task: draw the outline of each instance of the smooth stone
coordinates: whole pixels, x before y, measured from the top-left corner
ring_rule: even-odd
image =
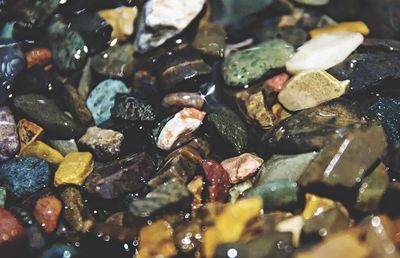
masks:
[[[317,106],[332,99],[338,98],[346,93],[350,83],[348,80],[340,82],[335,78],[325,71],[321,70],[311,70],[307,71],[301,72],[290,79],[283,90],[279,92],[278,97],[280,103],[287,109],[291,111],[297,111]]]
[[[160,46],[168,40],[178,34],[188,26],[192,21],[201,11],[205,3],[205,0],[150,0],[145,3],[139,19],[139,24],[137,27],[137,34],[135,40],[135,49],[142,53],[149,51]]]
[[[329,3],[329,0],[295,0],[296,2],[307,5],[314,6],[320,6],[325,5]]]
[[[357,32],[362,34],[366,37],[370,32],[368,27],[364,22],[360,21],[354,21],[352,22],[343,22],[336,24],[330,25],[325,27],[319,28],[314,29],[309,32],[312,38],[322,34],[326,34],[340,32]]]
[[[134,51],[133,45],[128,43],[120,46],[119,45],[113,46],[106,50],[96,55],[91,58],[91,66],[93,70],[102,75],[109,77],[114,77],[125,78],[133,75],[134,70],[135,62],[133,55]]]
[[[111,111],[110,111],[114,104],[115,98],[118,93],[128,93],[128,89],[125,84],[121,81],[108,79],[99,83],[91,92],[88,97],[86,103],[88,107],[91,112],[96,125],[98,125],[107,120],[111,117]]]
[[[63,99],[66,106],[69,112],[76,118],[81,124],[85,125],[89,125],[93,124],[93,120],[92,115],[90,111],[86,105],[85,101],[80,95],[77,89],[71,85],[69,84],[64,84],[63,87],[64,91],[63,92]]]
[[[116,39],[120,42],[124,42],[127,38],[133,34],[134,30],[134,23],[136,18],[138,14],[138,7],[118,7],[118,8],[102,10],[98,12],[98,15],[104,19],[107,23],[111,25],[113,29],[111,36],[112,39]]]
[[[0,247],[2,247],[13,244],[13,243],[18,242],[24,239],[26,235],[26,232],[24,228],[14,215],[10,212],[4,208],[0,208],[0,237],[1,235],[0,242]]]
[[[77,258],[80,256],[78,248],[70,245],[68,244],[55,244],[45,250],[40,254],[39,258],[55,258],[62,257],[67,253],[69,256],[69,258]]]
[[[93,170],[93,163],[92,154],[89,152],[72,152],[67,154],[55,173],[54,180],[54,185],[57,187],[63,185],[71,184],[76,185],[82,185],[87,177],[88,177]]]
[[[189,207],[192,200],[192,194],[187,190],[186,186],[179,181],[180,180],[172,179],[167,182],[161,185],[156,188],[151,192],[146,195],[144,199],[135,200],[129,204],[129,213],[137,218],[147,218],[163,212],[167,210],[172,209],[175,211],[180,210],[184,210]]]
[[[149,155],[143,152],[130,155],[121,159],[109,162],[93,171],[86,180],[85,185],[85,190],[90,193],[95,194],[104,199],[113,199],[132,192],[140,192],[145,188],[148,181],[153,175],[155,169],[154,164]]]
[[[262,185],[275,180],[285,179],[295,183],[301,176],[304,172],[308,165],[314,158],[317,154],[317,152],[311,152],[309,153],[300,154],[294,155],[274,155],[263,164],[259,170],[259,174],[255,183],[255,187]]]
[[[179,49],[171,52],[171,54],[166,56],[165,64],[160,68],[159,77],[162,89],[166,92],[174,92],[183,90],[188,91],[195,91],[199,90],[199,86],[210,81],[212,69],[201,57],[196,51],[191,48],[185,48],[183,49]]]
[[[242,87],[251,83],[261,78],[274,69],[283,68],[290,57],[294,52],[294,48],[290,44],[283,40],[277,39],[270,40],[255,46],[251,48],[236,52],[225,59],[223,66],[223,73],[226,84],[231,87]]]
[[[185,108],[177,113],[173,118],[168,121],[162,129],[157,139],[156,143],[157,147],[163,150],[170,150],[175,142],[179,139],[182,135],[191,133],[197,130],[201,125],[206,113],[193,108]]]
[[[340,186],[350,188],[359,183],[366,172],[385,152],[387,145],[386,137],[382,127],[378,125],[372,125],[366,128],[355,128],[347,133],[342,137],[337,139],[326,145],[309,165],[304,173],[298,181],[304,187],[308,187],[315,184],[322,184],[328,186]]]
[[[297,52],[287,61],[286,66],[287,71],[293,74],[299,73],[306,70],[326,70],[335,66],[343,61],[355,50],[362,44],[364,38],[361,33],[349,32],[336,32],[338,33],[325,34],[315,37],[297,49]]]
[[[0,208],[3,208],[5,205],[7,197],[7,192],[5,187],[1,186],[0,187]]]
[[[225,46],[225,41],[226,33],[224,27],[220,25],[213,23],[208,22],[201,26],[200,27],[192,43],[193,48],[197,49],[199,51],[204,54],[212,56],[217,58],[221,58],[224,56]]]
[[[55,140],[49,139],[49,142],[52,147],[56,149],[64,156],[72,152],[79,152],[78,147],[74,139],[68,140]]]
[[[72,138],[79,137],[83,132],[83,128],[68,116],[60,110],[53,100],[51,100],[43,96],[36,94],[27,94],[14,97],[14,105],[17,110],[23,114],[29,119],[43,127],[48,133],[52,135],[56,135],[61,138]]]
[[[248,137],[247,132],[247,128],[245,124],[239,117],[236,113],[226,107],[222,107],[214,111],[207,116],[207,120],[210,126],[212,131],[224,142],[237,153],[242,153],[247,147]]]
[[[50,50],[46,48],[33,48],[25,54],[26,64],[28,69],[32,68],[34,65],[38,65],[46,67],[51,67],[52,54]]]
[[[74,231],[83,232],[87,232],[92,226],[94,222],[94,219],[86,206],[85,202],[81,194],[78,189],[72,187],[68,187],[62,191],[60,195],[64,205],[64,210],[62,214],[66,222],[71,226]]]
[[[189,192],[191,192],[193,196],[193,200],[191,205],[192,207],[192,211],[194,211],[202,207],[203,206],[202,203],[203,198],[202,197],[203,187],[204,189],[203,184],[204,184],[202,176],[198,176],[200,175],[196,176],[187,184],[187,188]]]
[[[16,155],[20,147],[19,139],[17,131],[17,127],[13,115],[11,111],[7,106],[2,106],[4,107],[0,107],[0,162],[10,159]]]
[[[49,185],[51,176],[48,163],[44,160],[32,157],[19,157],[6,162],[0,165],[0,180],[8,191],[7,191],[12,198],[18,199],[33,193]]]
[[[20,120],[19,119],[17,126],[18,133],[20,144],[20,153],[27,146],[41,137],[43,133],[43,128],[42,128],[36,124],[24,118]]]
[[[389,185],[389,178],[387,168],[381,162],[375,170],[371,174],[362,179],[354,207],[362,212],[378,212],[380,206],[381,200]]]
[[[365,53],[369,53],[369,52],[373,53],[382,52],[388,52],[388,53],[392,52],[396,52],[400,51],[400,41],[396,40],[388,39],[370,38],[366,38],[361,46],[359,47],[358,52]]]
[[[354,54],[350,56],[345,60],[328,71],[332,75],[339,80],[350,80],[350,85],[349,94],[357,94],[355,93],[370,91],[383,85],[386,80],[391,79],[398,81],[400,78],[399,68],[400,53],[398,52],[387,53],[381,52],[376,53],[360,54]]]
[[[296,154],[318,150],[330,143],[337,137],[343,134],[346,129],[357,124],[365,124],[359,111],[359,107],[352,103],[344,100],[337,100],[320,105],[316,107],[301,111],[287,118],[276,127],[273,130],[266,140],[266,146],[280,153],[291,154]]]
[[[26,61],[18,43],[12,40],[0,40],[0,50],[1,66],[0,73],[0,105],[4,103],[7,99],[13,96],[12,92],[13,86],[18,75],[21,73],[25,66]]]
[[[82,99],[83,99],[86,101],[89,94],[92,89],[92,79],[91,62],[91,58],[88,58],[87,62],[82,71],[82,73],[81,77],[79,81],[78,88],[77,87],[78,92]]]
[[[157,109],[150,103],[146,100],[144,100],[133,95],[123,94],[118,94],[115,98],[114,106],[111,110],[111,115],[112,119],[120,121],[133,122],[153,122],[156,120],[158,113]]]
[[[48,29],[49,41],[50,48],[53,55],[53,61],[57,68],[64,72],[68,73],[76,71],[81,69],[85,65],[87,57],[88,48],[85,44],[83,39],[76,31],[68,29],[66,25],[59,21],[55,21]]]
[[[34,141],[28,145],[21,151],[19,155],[21,156],[25,156],[34,157],[45,160],[49,163],[58,165],[62,162],[64,158],[62,154],[41,141]]]
[[[253,187],[254,181],[251,177],[250,179],[235,185],[229,189],[229,199],[230,203],[234,203],[242,196],[243,196],[246,191]]]
[[[165,95],[162,101],[162,105],[167,108],[176,107],[176,108],[187,107],[192,107],[197,109],[200,110],[202,109],[205,101],[202,95],[198,93],[186,92],[174,92],[176,93],[172,93]]]
[[[58,223],[58,219],[62,209],[62,205],[61,201],[54,196],[48,196],[39,199],[36,203],[34,209],[33,214],[38,223],[43,227],[45,233],[49,234],[53,232],[56,228]]]
[[[280,179],[276,180],[270,181],[265,184],[257,186],[250,189],[244,193],[244,197],[259,197],[263,199],[263,206],[265,211],[275,211],[290,210],[296,207],[298,203],[299,199],[299,188],[296,182],[292,182],[286,179]]]
[[[206,179],[209,184],[208,186],[209,200],[211,202],[225,202],[227,198],[228,194],[228,189],[230,185],[229,179],[229,175],[223,167],[217,162],[213,160],[201,160],[200,163],[203,169]]]
[[[244,153],[239,156],[226,159],[221,162],[221,166],[226,170],[229,175],[229,179],[231,184],[236,184],[244,181],[254,175],[258,170],[262,164],[263,164],[264,160],[256,155],[249,153]]]
[[[89,150],[94,155],[96,159],[103,160],[108,160],[119,157],[121,150],[122,143],[124,139],[124,135],[122,133],[108,129],[103,129],[96,127],[89,127],[84,135],[79,139],[78,143],[85,149]]]
[[[6,39],[12,39],[13,37],[13,33],[15,22],[5,22],[2,26],[1,28],[0,37]]]

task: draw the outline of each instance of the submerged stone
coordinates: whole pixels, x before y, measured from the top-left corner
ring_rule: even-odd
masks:
[[[77,258],[80,256],[78,248],[70,245],[68,244],[55,244],[53,245],[41,253],[39,257],[42,258],[47,258],[62,257],[67,252],[70,257],[71,258]]]
[[[208,189],[210,202],[225,202],[228,194],[228,188],[230,184],[229,179],[229,175],[223,167],[217,162],[213,160],[201,160],[200,163],[203,169],[206,178],[209,184]]]
[[[20,153],[21,156],[25,156],[34,157],[45,160],[50,163],[53,164],[60,164],[63,160],[64,158],[62,154],[57,151],[41,141],[34,141],[25,147]]]
[[[290,26],[281,28],[270,27],[257,29],[253,34],[254,39],[255,38],[256,42],[261,42],[269,40],[272,40],[277,38],[282,39],[289,43],[295,47],[301,46],[305,42],[306,42],[308,38],[307,31],[300,27],[296,26]]]
[[[225,41],[226,33],[224,27],[220,25],[212,23],[205,23],[204,25],[200,26],[199,30],[196,35],[195,39],[193,41],[192,46],[196,49],[202,53],[218,58],[222,58],[224,55],[225,45]]]
[[[126,40],[130,36],[134,33],[134,22],[137,16],[138,12],[137,7],[118,7],[118,8],[102,10],[98,12],[98,15],[104,19],[107,23],[111,25],[113,29],[112,31],[111,38],[122,42]]]
[[[135,96],[126,94],[118,94],[115,98],[114,106],[111,110],[111,117],[116,120],[132,122],[154,122],[156,119],[158,113],[155,107],[147,101],[139,98]]]
[[[221,166],[226,170],[229,175],[229,179],[232,184],[236,184],[241,182],[247,179],[252,176],[258,171],[259,167],[263,164],[264,160],[256,155],[249,153],[245,153],[239,156],[230,158],[225,160],[221,162]]]
[[[44,128],[47,132],[51,134],[56,135],[61,138],[70,138],[79,137],[83,132],[83,128],[68,116],[59,109],[53,101],[43,96],[36,94],[28,94],[24,95],[21,95],[14,98],[14,105],[17,110],[23,114],[29,119],[37,123]]]
[[[85,185],[85,190],[90,193],[96,194],[105,199],[111,199],[116,198],[128,193],[142,191],[146,186],[147,181],[154,175],[154,165],[149,155],[145,153],[138,153],[130,155],[119,160],[109,162],[93,171],[86,180]]]
[[[235,203],[240,197],[244,195],[244,192],[248,190],[253,187],[254,179],[251,178],[241,183],[235,185],[229,189],[229,199],[230,203]]]
[[[187,184],[187,188],[189,192],[191,192],[193,196],[192,207],[192,211],[196,210],[202,207],[202,200],[203,184],[204,184],[202,176],[195,176],[192,181],[189,182],[189,184]]]
[[[349,216],[348,212],[340,202],[336,202],[330,199],[307,193],[305,197],[305,206],[302,215],[304,219],[308,220],[318,216],[323,213],[333,209],[337,209],[341,211],[347,218]]]
[[[93,170],[93,165],[92,154],[89,152],[72,152],[65,156],[64,160],[62,162],[55,173],[54,180],[54,185],[57,187],[61,185],[73,184],[76,185],[82,185],[87,177],[88,177]]]
[[[365,36],[367,36],[370,32],[368,27],[364,22],[360,21],[354,21],[352,22],[343,22],[336,24],[330,25],[325,27],[319,28],[314,29],[309,32],[311,37],[315,37],[322,34],[332,33],[339,32],[358,32],[364,35]]]
[[[0,162],[7,160],[15,156],[20,148],[19,140],[17,132],[17,127],[15,122],[14,117],[11,111],[7,106],[2,106],[4,107],[0,107]]]
[[[49,185],[51,176],[48,163],[45,161],[37,158],[31,157],[19,157],[6,162],[0,165],[0,180],[8,191],[9,195],[13,198],[19,199],[20,198],[36,192],[37,191]]]
[[[284,67],[286,63],[294,52],[294,48],[290,44],[283,40],[277,39],[270,40],[245,50],[239,51],[229,56],[224,62],[223,69],[224,79],[227,85],[231,87],[242,87],[260,79],[271,71],[271,70]]]
[[[108,79],[101,82],[94,88],[89,95],[86,103],[88,107],[91,112],[96,125],[98,125],[107,120],[111,117],[111,109],[114,105],[115,97],[118,93],[128,93],[128,89],[125,84],[121,81]]]
[[[338,33],[324,34],[316,37],[307,42],[298,49],[295,55],[294,55],[287,61],[286,66],[287,71],[294,74],[307,70],[326,70],[344,61],[364,40],[362,34],[351,32],[336,32]]]

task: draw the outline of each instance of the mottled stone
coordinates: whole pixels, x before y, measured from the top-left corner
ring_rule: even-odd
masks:
[[[91,67],[98,73],[108,77],[119,77],[124,78],[128,77],[132,75],[134,70],[134,64],[135,64],[133,56],[134,50],[133,45],[129,44],[125,44],[121,46],[117,45],[110,48],[96,55],[91,58]]]
[[[179,108],[184,107],[192,107],[201,110],[203,106],[205,101],[201,94],[197,93],[187,92],[175,92],[177,93],[172,93],[165,95],[162,101],[162,105],[167,108],[171,107],[175,107]]]
[[[200,176],[195,176],[192,181],[191,180],[187,186],[188,191],[192,193],[193,197],[192,206],[192,211],[195,210],[196,210],[202,207],[202,201],[203,183],[203,178]]]
[[[201,160],[200,163],[203,169],[206,178],[209,184],[208,186],[209,198],[210,202],[225,202],[228,195],[228,188],[230,185],[229,179],[229,175],[223,167],[217,162],[213,160]]]
[[[34,157],[45,160],[50,163],[58,165],[62,162],[64,158],[62,154],[41,141],[34,141],[28,145],[20,152],[20,156],[25,156]]]
[[[353,32],[336,32],[338,33],[324,34],[316,37],[307,42],[298,49],[295,55],[294,54],[286,64],[287,71],[293,74],[308,70],[326,70],[342,62],[363,42],[363,38],[362,34]]]
[[[7,106],[2,106],[4,107],[0,107],[0,162],[7,160],[15,156],[18,151],[20,147],[19,141],[16,124],[13,115],[11,111]]]
[[[247,99],[246,97],[244,102],[246,109],[246,113],[251,119],[256,121],[261,127],[266,128],[270,128],[274,126],[275,118],[273,114],[268,108],[266,104],[267,104],[266,98],[264,96],[263,91],[258,91],[257,93],[253,94],[251,94]],[[244,95],[242,98],[243,99]]]
[[[63,92],[63,100],[68,111],[76,118],[77,118],[80,123],[84,125],[89,125],[93,124],[93,120],[92,115],[90,111],[86,105],[85,101],[80,95],[77,89],[71,85],[69,84],[64,84],[63,87],[64,91]]]
[[[115,96],[119,93],[128,93],[128,89],[125,84],[121,81],[108,79],[99,83],[89,95],[86,103],[88,107],[92,114],[93,118],[95,121],[96,125],[98,125],[105,121],[109,119],[111,115],[111,111],[110,111],[114,104]]]
[[[61,201],[54,196],[48,196],[39,199],[36,203],[34,209],[33,214],[39,224],[43,227],[44,231],[48,234],[52,233],[56,228],[58,223],[58,219],[62,209],[62,205]]]
[[[51,68],[51,64],[52,54],[50,50],[46,48],[33,48],[25,54],[26,63],[28,69],[35,65],[39,65]]]
[[[113,30],[111,35],[112,39],[116,39],[121,42],[125,41],[128,37],[132,35],[134,31],[134,22],[137,16],[138,11],[137,7],[118,7],[118,8],[102,10],[98,12],[99,16],[103,18],[106,22],[112,26]]]
[[[88,49],[84,41],[80,35],[76,31],[68,29],[66,25],[59,21],[55,21],[48,29],[49,41],[51,51],[53,55],[52,57],[55,65],[63,72],[71,72],[76,71],[80,69],[84,66],[86,62]]]
[[[70,258],[78,258],[80,255],[78,248],[73,246],[69,244],[55,244],[53,245],[44,251],[40,254],[39,258],[50,258],[61,257],[65,255],[66,253],[68,254]]]
[[[94,220],[90,212],[86,206],[81,194],[77,188],[69,187],[62,191],[60,196],[65,206],[64,207],[63,216],[67,223],[76,231],[85,232],[89,230],[93,224]]]
[[[34,123],[24,118],[20,120],[19,119],[17,126],[18,133],[20,144],[20,152],[27,146],[38,139],[42,136],[44,130],[41,127]]]
[[[7,196],[7,192],[5,187],[1,186],[0,187],[0,208],[4,207],[6,202]]]
[[[1,62],[0,68],[1,66],[0,73],[0,105],[4,103],[8,98],[12,97],[12,88],[17,77],[21,73],[25,66],[25,59],[21,50],[18,44],[12,40],[0,40],[0,56]]]
[[[217,136],[221,138],[223,142],[238,153],[242,152],[246,149],[247,145],[248,138],[247,133],[247,128],[243,121],[237,116],[235,112],[227,108],[223,107],[216,110],[209,114],[207,118],[208,122],[211,126],[212,130]]]
[[[226,33],[224,27],[220,25],[212,23],[206,23],[200,27],[193,41],[192,46],[199,51],[203,53],[214,57],[221,58],[224,56],[225,46],[225,41]]]
[[[193,19],[199,14],[205,4],[205,0],[150,0],[145,3],[139,19],[138,31],[135,40],[135,48],[140,52],[146,52],[160,46],[168,40],[179,33],[188,26]]]
[[[115,98],[114,106],[111,110],[111,117],[116,120],[132,122],[153,122],[157,119],[158,112],[155,107],[146,100],[137,97],[133,95],[123,94],[117,94]]]
[[[96,159],[103,160],[107,160],[118,157],[121,151],[121,146],[124,139],[124,135],[116,131],[108,129],[103,129],[96,127],[89,127],[84,135],[80,138],[78,142],[83,148],[91,151],[94,155]]]
[[[228,57],[224,62],[223,69],[224,79],[227,85],[231,87],[239,87],[247,85],[254,81],[260,79],[270,71],[270,70],[284,67],[286,63],[294,52],[294,48],[290,44],[283,40],[275,39],[260,44],[248,49],[236,52]]]
[[[171,225],[167,221],[163,220],[158,220],[151,224],[142,228],[139,235],[140,239],[140,247],[137,258],[143,258],[158,257],[171,258],[177,256],[177,251],[175,246],[173,237],[174,231]],[[158,248],[153,248],[156,246]]]
[[[43,96],[36,94],[28,94],[24,95],[21,95],[14,98],[14,105],[17,110],[23,114],[30,120],[37,123],[45,129],[47,133],[51,134],[56,135],[61,138],[70,138],[79,137],[83,132],[83,128],[68,116],[59,109],[53,101]]]
[[[19,157],[6,162],[0,165],[0,180],[6,188],[8,192],[12,198],[20,198],[26,196],[35,192],[49,185],[51,176],[48,163],[43,160],[31,157]]]
[[[101,198],[108,199],[116,198],[128,193],[142,191],[146,186],[147,181],[153,176],[154,170],[154,165],[149,155],[145,153],[139,153],[130,155],[119,160],[112,161],[94,170],[85,181],[85,190],[90,193],[99,195]]]
[[[338,32],[358,32],[364,35],[364,36],[368,35],[370,31],[368,27],[364,22],[360,21],[354,21],[352,22],[343,22],[336,24],[330,25],[325,27],[319,28],[314,29],[309,32],[311,37],[315,37],[322,34],[326,34]]]
[[[226,170],[229,176],[230,183],[235,184],[242,182],[252,176],[258,171],[259,167],[263,164],[264,160],[256,155],[249,153],[244,153],[239,156],[230,158],[225,160],[221,162],[221,166]]]
[[[87,177],[88,177],[93,170],[93,163],[92,154],[89,152],[72,152],[65,156],[64,160],[59,166],[55,173],[54,180],[54,184],[57,188],[57,186],[69,184],[82,185]]]
[[[278,93],[278,98],[281,104],[287,109],[291,111],[297,111],[317,106],[332,99],[338,98],[346,93],[350,82],[348,80],[340,82],[335,78],[325,71],[321,70],[309,70],[297,74],[288,81],[284,89]]]
[[[175,142],[177,141],[179,137],[183,136],[184,134],[188,134],[193,132],[198,129],[201,125],[206,113],[193,108],[185,108],[177,113],[173,118],[168,121],[162,129],[158,136],[156,144],[158,148],[165,150],[170,150]]]
[[[49,141],[50,145],[56,149],[64,156],[72,152],[78,152],[78,147],[74,139],[66,140],[54,140],[50,139]]]
[[[291,116],[291,113],[287,112],[281,104],[277,103],[271,107],[271,111],[273,115],[275,118],[275,122],[276,126],[278,124],[287,118]]]
[[[182,184],[179,180],[172,179],[167,182],[161,185],[156,188],[151,192],[146,195],[144,199],[134,200],[129,206],[129,211],[132,216],[139,218],[146,218],[151,217],[155,215],[172,209],[175,211],[179,210],[183,210],[189,207],[192,199],[191,193],[187,190],[186,186]]]
[[[335,186],[337,185],[350,188],[359,183],[367,170],[381,157],[386,149],[387,145],[386,137],[381,126],[376,125],[372,125],[366,128],[356,128],[350,131],[341,138],[335,140],[323,148],[309,165],[305,172],[301,177],[299,181],[301,185],[305,187],[321,183],[328,186]]]
[[[24,228],[20,223],[15,217],[14,215],[4,208],[0,208],[0,247],[3,247],[14,243],[24,239],[26,234],[26,232]]]
[[[356,105],[343,100],[339,100],[323,104],[319,106],[302,111],[293,115],[281,122],[278,126],[274,128],[267,140],[267,146],[281,153],[287,153],[291,154],[307,152],[317,150],[332,142],[337,137],[343,134],[345,129],[355,124],[362,124],[364,123]]]

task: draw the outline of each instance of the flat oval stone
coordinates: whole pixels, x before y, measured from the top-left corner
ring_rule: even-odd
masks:
[[[270,70],[284,67],[286,63],[294,52],[294,48],[290,44],[283,40],[277,39],[267,41],[251,48],[239,51],[231,55],[224,61],[223,70],[224,79],[227,85],[231,87],[241,87],[249,84],[261,78],[269,72]]]
[[[338,33],[324,34],[316,37],[307,42],[299,48],[298,48],[296,53],[287,61],[286,66],[287,71],[294,74],[307,70],[326,70],[342,62],[363,42],[364,38],[361,33],[349,32],[336,32]]]
[[[128,89],[125,84],[121,81],[108,79],[99,83],[93,90],[89,95],[86,103],[88,107],[91,112],[96,125],[98,125],[107,120],[111,117],[111,109],[114,105],[115,97],[118,93],[128,93]]]
[[[44,160],[32,157],[19,157],[6,162],[0,165],[0,180],[7,189],[11,197],[18,199],[33,193],[49,185],[51,176],[48,163]]]
[[[249,153],[244,153],[239,156],[230,158],[225,160],[221,162],[221,166],[226,170],[229,175],[229,179],[232,184],[234,184],[242,182],[253,175],[257,172],[259,167],[263,164],[264,160],[256,155]]]
[[[17,110],[23,114],[29,119],[37,123],[44,128],[47,132],[51,134],[56,135],[61,138],[70,138],[79,137],[83,132],[83,128],[68,116],[59,109],[53,101],[43,96],[36,94],[28,94],[24,95],[21,95],[14,98],[14,105]]]
[[[122,121],[133,122],[153,122],[157,119],[158,112],[154,106],[146,100],[144,100],[135,96],[126,94],[117,94],[115,98],[114,106],[111,110],[111,117],[116,120]]]
[[[293,111],[297,111],[317,106],[332,99],[338,98],[346,93],[349,85],[350,81],[339,81],[324,70],[309,70],[297,74],[287,82],[285,87],[278,95],[279,102],[288,110]]]
[[[39,224],[43,227],[44,231],[48,234],[52,233],[56,228],[58,223],[58,219],[62,209],[62,204],[60,200],[59,200],[54,196],[49,196],[41,198],[36,202],[35,207],[33,214]]]
[[[93,170],[93,166],[94,166],[91,152],[72,152],[65,156],[63,162],[59,166],[54,176],[54,185],[57,187],[61,185],[66,185],[71,184],[78,185],[82,185],[87,177],[88,177]]]
[[[10,109],[6,106],[2,106],[4,107],[0,107],[0,162],[7,160],[15,156],[17,153],[20,147],[16,124],[12,113]]]

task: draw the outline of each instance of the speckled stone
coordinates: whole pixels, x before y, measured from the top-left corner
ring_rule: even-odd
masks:
[[[226,171],[217,161],[213,160],[201,160],[200,163],[203,169],[206,179],[208,183],[208,188],[209,198],[210,202],[225,202],[227,198],[228,194],[228,189],[230,185],[229,179],[229,175]]]
[[[51,176],[48,163],[45,161],[37,158],[31,157],[19,157],[21,158],[16,158],[5,163],[0,166],[0,180],[7,189],[11,197],[16,198],[20,198],[33,193],[49,185]]]
[[[16,124],[13,115],[11,111],[7,106],[2,106],[4,107],[0,107],[0,162],[4,161],[13,157],[18,151],[20,146],[19,141]]]
[[[53,101],[43,96],[36,94],[27,94],[25,95],[21,95],[14,98],[14,105],[18,111],[25,115],[29,119],[37,123],[41,126],[50,134],[54,134],[61,138],[70,138],[79,137],[83,132],[83,128],[68,116],[59,109]]]
[[[167,108],[176,107],[180,108],[181,107],[192,107],[201,110],[203,106],[205,101],[203,97],[199,93],[185,92],[175,92],[177,93],[172,93],[165,95],[162,101],[162,105]]]
[[[98,125],[107,120],[111,117],[111,109],[114,105],[115,97],[117,93],[128,93],[128,89],[125,84],[121,81],[108,79],[99,83],[89,95],[86,103],[88,107],[91,112],[97,126]]]
[[[124,94],[117,94],[115,98],[114,106],[111,110],[111,117],[116,120],[122,121],[133,122],[154,122],[157,116],[157,112],[156,108],[147,101],[132,95]]]
[[[121,146],[124,139],[124,135],[119,132],[108,129],[103,129],[96,127],[89,127],[84,135],[79,139],[78,144],[82,145],[84,149],[87,149],[91,151],[97,159],[102,160],[108,160],[116,157],[120,154],[121,150]]]
[[[248,49],[236,52],[228,57],[224,62],[223,69],[224,78],[227,85],[231,87],[239,87],[247,85],[254,81],[259,79],[266,75],[270,70],[284,67],[286,63],[294,52],[294,48],[290,44],[283,40],[275,39],[260,44]]]

